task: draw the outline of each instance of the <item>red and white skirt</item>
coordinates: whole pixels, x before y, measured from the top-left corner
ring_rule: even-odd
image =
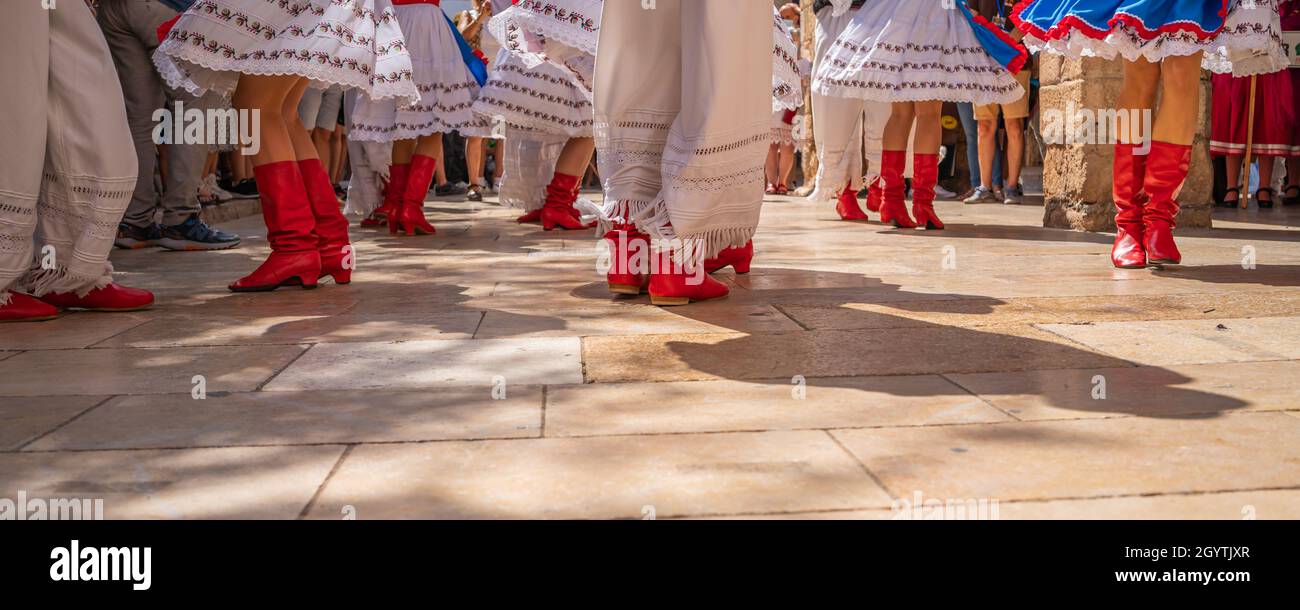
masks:
[[[1252,155],[1261,157],[1300,156],[1300,141],[1296,140],[1297,126],[1297,112],[1292,71],[1287,70],[1257,77],[1254,129],[1251,144]],[[1217,73],[1212,78],[1213,87],[1212,102],[1212,128],[1210,146],[1211,154],[1225,156],[1244,156],[1247,146],[1249,123],[1250,78]]]

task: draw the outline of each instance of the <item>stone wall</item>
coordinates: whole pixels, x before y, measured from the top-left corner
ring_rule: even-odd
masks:
[[[1113,150],[1111,145],[1071,144],[1048,144],[1044,161],[1045,227],[1092,231],[1114,231],[1114,210],[1112,199],[1112,178]],[[1041,117],[1054,109],[1066,114],[1068,108],[1097,110],[1114,108],[1122,87],[1122,63],[1097,59],[1067,60],[1059,56],[1044,53],[1041,57]],[[1191,172],[1180,197],[1182,209],[1178,219],[1180,227],[1211,227],[1213,173],[1209,155],[1207,135],[1210,97],[1208,74],[1203,84],[1200,128],[1195,140]]]

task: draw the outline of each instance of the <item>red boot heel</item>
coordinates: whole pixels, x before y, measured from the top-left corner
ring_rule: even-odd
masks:
[[[648,237],[630,225],[623,225],[607,233],[605,237],[611,244],[611,265],[607,277],[607,283],[610,293],[628,295],[640,295],[647,290],[649,281],[648,264],[650,257],[650,248]]]
[[[1140,269],[1147,267],[1147,254],[1143,245],[1144,231],[1142,191],[1145,175],[1146,157],[1134,154],[1134,146],[1130,144],[1116,144],[1113,171],[1113,199],[1117,210],[1116,217],[1117,234],[1111,253],[1113,266],[1122,269]]]
[[[566,230],[581,230],[594,228],[596,223],[586,224],[582,223],[574,205],[577,199],[580,182],[580,177],[556,172],[552,181],[547,187],[547,198],[544,206],[540,211],[540,220],[545,231],[552,231],[558,228]]]
[[[688,269],[673,262],[671,252],[665,252],[655,256],[657,267],[652,272],[648,288],[652,304],[660,307],[683,306],[695,302],[725,298],[729,293],[729,287],[713,278],[700,267]]]
[[[228,290],[239,293],[271,292],[281,287],[300,286],[307,291],[317,288],[322,268],[318,251],[313,250],[305,252],[273,252],[268,258],[256,271],[230,285]]]
[[[428,221],[423,212],[424,202],[433,179],[438,161],[430,157],[416,154],[412,157],[406,186],[398,210],[389,217],[389,233],[395,235],[404,233],[408,237],[419,235],[436,235],[436,228]]]
[[[299,163],[295,161],[284,161],[255,166],[254,172],[261,197],[264,218],[272,253],[253,273],[229,285],[229,290],[236,292],[271,292],[282,286],[300,285],[305,289],[316,288],[321,268],[320,241],[315,232],[316,221]]]
[[[1177,198],[1186,180],[1190,165],[1192,147],[1153,141],[1148,159],[1144,185],[1144,189],[1149,198],[1143,211],[1144,233],[1143,243],[1150,265],[1181,265],[1182,257],[1174,238],[1177,215],[1180,209]]]
[[[705,265],[706,272],[711,274],[731,265],[737,275],[744,275],[750,272],[754,251],[753,244],[751,240],[745,246],[738,248],[728,248],[719,253],[718,257],[706,260]]]
[[[845,221],[860,221],[869,220],[868,215],[862,211],[858,204],[857,195],[850,183],[841,193],[837,203],[836,210],[841,219]]]
[[[913,205],[912,210],[917,226],[925,226],[927,230],[944,230],[945,227],[932,206],[936,196],[935,188],[938,180],[938,155],[916,153],[914,157]]]

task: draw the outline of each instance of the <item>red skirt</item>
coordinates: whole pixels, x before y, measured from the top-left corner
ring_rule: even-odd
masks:
[[[1292,74],[1295,70],[1287,70],[1258,76],[1256,95],[1256,112],[1252,147],[1253,155],[1259,157],[1300,156],[1300,123],[1295,92],[1300,83]],[[1250,96],[1250,77],[1236,78],[1226,74],[1217,74],[1212,77],[1212,129],[1210,147],[1212,155],[1241,157],[1245,155],[1249,119],[1247,110]]]

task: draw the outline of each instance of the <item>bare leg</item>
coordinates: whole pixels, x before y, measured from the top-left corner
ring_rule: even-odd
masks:
[[[572,138],[566,144],[556,164],[555,173],[577,176],[581,178],[584,174],[595,151],[595,138]]]
[[[779,180],[778,185],[783,186],[788,186],[789,178],[794,166],[794,146],[791,144],[785,144],[780,147],[779,160]]]
[[[922,154],[938,154],[942,144],[942,112],[943,102],[939,101],[916,102],[916,121],[915,150]]]
[[[289,95],[301,79],[296,76],[264,76],[242,75],[232,101],[235,109],[259,112],[261,122],[261,147],[252,160],[253,165],[262,165],[283,161],[297,160],[294,143],[286,126],[286,120],[297,120],[296,110],[290,118],[285,115],[284,108]]]
[[[765,170],[766,182],[768,185],[775,186],[779,183],[779,145],[776,143],[772,143],[769,148],[768,154],[765,163]]]
[[[997,153],[996,138],[997,120],[979,120],[978,125],[978,151],[980,166],[980,186],[993,191],[993,175],[994,157]]]
[[[891,114],[884,131],[884,150],[891,151],[907,151],[913,123],[916,119],[916,104],[909,102],[897,102],[892,104]]]
[[[1008,175],[1005,184],[1007,188],[1019,187],[1023,163],[1024,163],[1025,141],[1024,119],[1005,119],[1007,142],[1006,146]]]
[[[1226,176],[1228,188],[1239,188],[1241,183],[1241,173],[1243,169],[1244,158],[1240,156],[1228,156],[1226,159]],[[1235,204],[1240,201],[1241,193],[1229,192],[1224,199],[1225,204],[1230,203]]]
[[[1121,113],[1137,119],[1130,121],[1122,121],[1117,125],[1112,126],[1112,131],[1120,143],[1127,144],[1141,145],[1145,135],[1149,133],[1151,126],[1145,124],[1146,113],[1154,111],[1161,74],[1161,65],[1140,58],[1137,62],[1124,62],[1124,82],[1118,102],[1118,109],[1129,112]]]
[[[1161,68],[1161,83],[1162,87],[1161,104],[1153,132],[1153,140],[1186,146],[1192,143],[1198,126],[1197,115],[1200,103],[1199,89],[1200,85],[1202,57],[1199,52],[1195,55],[1170,57],[1163,60]]]
[[[297,161],[322,158],[318,156],[318,146],[311,133],[303,126],[297,110],[298,105],[308,86],[308,80],[301,77],[291,90],[285,100],[281,112],[286,122],[285,127],[292,142]]]
[[[484,166],[485,162],[483,137],[471,137],[466,139],[466,158],[471,192],[478,192],[480,180],[484,180]]]

